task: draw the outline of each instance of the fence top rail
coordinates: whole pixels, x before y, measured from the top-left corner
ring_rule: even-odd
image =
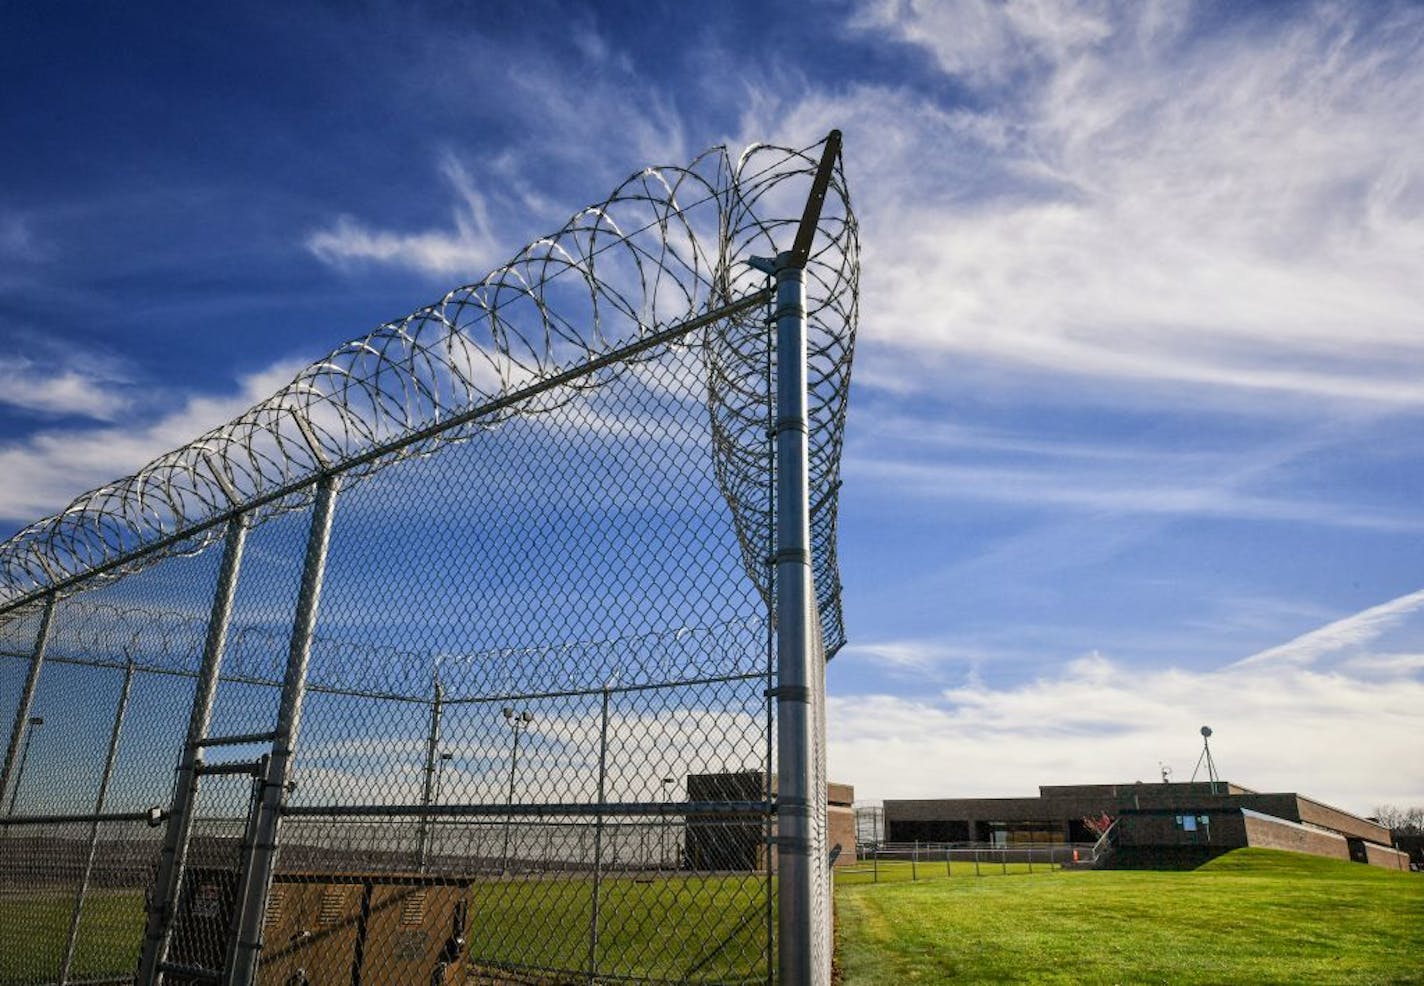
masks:
[[[714,147],[685,166],[648,167],[627,178],[607,199],[577,213],[557,233],[537,239],[489,275],[341,347],[301,371],[288,385],[233,420],[150,462],[133,475],[94,490],[0,544],[0,619],[52,592],[67,592],[94,576],[119,577],[167,554],[201,552],[221,536],[221,523],[242,515],[251,523],[307,504],[315,480],[340,471],[355,481],[405,457],[428,454],[444,444],[467,439],[516,415],[538,412],[542,394],[563,386],[569,394],[605,383],[659,345],[674,343],[706,325],[719,327],[707,336],[708,390],[719,486],[732,509],[748,573],[760,585],[765,579],[762,533],[769,521],[763,500],[765,421],[764,396],[739,384],[765,370],[738,342],[763,331],[766,276],[748,265],[753,255],[775,255],[799,226],[800,215],[779,215],[784,181],[809,182],[823,143],[800,149],[756,144],[734,160],[725,147]],[[833,653],[842,642],[834,534],[842,427],[858,303],[858,231],[838,161],[807,269],[810,324],[811,497],[826,650]]]
[[[767,801],[671,801],[667,802],[614,802],[443,804],[287,805],[282,810],[284,815],[296,817],[357,818],[463,817],[479,816],[499,817],[554,816],[583,817],[591,816],[744,818],[751,816],[760,817],[775,813],[775,803]]]

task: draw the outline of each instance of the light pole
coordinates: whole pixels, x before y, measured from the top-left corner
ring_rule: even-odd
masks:
[[[43,725],[45,720],[39,716],[33,716],[28,719],[24,744],[18,765],[8,812],[10,816],[14,814],[28,755],[35,729]]]
[[[502,709],[502,713],[513,734],[510,776],[507,805],[508,809],[504,829],[501,872],[507,874],[509,867],[509,852],[512,816],[512,809],[514,798],[520,733],[528,729],[534,718],[533,714],[527,710],[518,711],[507,706]]]

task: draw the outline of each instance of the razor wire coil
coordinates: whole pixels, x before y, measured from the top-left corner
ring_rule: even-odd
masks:
[[[710,149],[684,167],[645,168],[628,178],[606,199],[577,213],[556,233],[536,240],[487,276],[339,348],[300,371],[290,383],[232,420],[117,481],[83,494],[56,515],[31,524],[0,545],[0,616],[49,590],[63,590],[88,576],[113,577],[137,570],[162,555],[201,551],[221,536],[220,521],[246,510],[252,523],[309,503],[309,483],[321,474],[344,471],[347,483],[498,425],[510,415],[550,410],[581,390],[599,387],[637,361],[637,355],[556,388],[540,389],[541,382],[759,290],[765,277],[747,264],[754,255],[775,255],[795,231],[797,192],[816,165],[816,149],[754,145],[734,161],[723,146]],[[843,169],[837,166],[807,273],[811,500],[816,586],[828,654],[843,644],[835,531],[840,452],[858,306],[859,243]],[[705,330],[707,393],[719,484],[733,514],[748,575],[768,594],[763,544],[772,519],[765,464],[764,325],[755,311],[720,320]]]

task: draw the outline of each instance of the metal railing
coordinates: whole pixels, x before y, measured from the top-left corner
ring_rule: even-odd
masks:
[[[913,842],[864,844],[857,847],[855,864],[835,867],[837,883],[846,884],[912,881],[949,878],[1048,873],[1070,866],[1091,865],[1095,858],[1092,843],[971,843]]]

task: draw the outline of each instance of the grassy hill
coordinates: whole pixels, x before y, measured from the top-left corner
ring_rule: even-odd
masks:
[[[837,888],[838,962],[844,986],[899,983],[1246,984],[1424,983],[1424,876],[1273,850],[1241,849],[1187,872],[1075,871],[993,880],[953,880],[844,886]]]

